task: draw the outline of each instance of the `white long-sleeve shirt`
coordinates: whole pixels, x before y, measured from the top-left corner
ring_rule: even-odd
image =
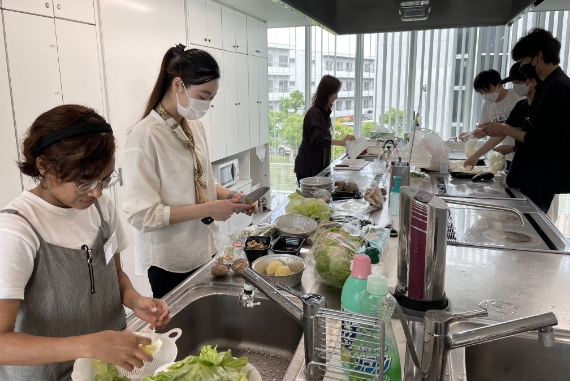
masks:
[[[190,271],[204,264],[213,254],[213,235],[217,230],[217,224],[205,225],[199,219],[173,225],[169,225],[171,206],[196,205],[196,197],[194,175],[194,161],[191,151],[176,138],[165,120],[153,110],[149,115],[134,126],[128,137],[125,152],[124,177],[126,192],[123,203],[123,209],[134,232],[135,244],[135,272],[141,276],[151,266],[156,266],[171,272],[181,273]],[[202,165],[207,183],[210,201],[216,200],[216,188],[210,161],[204,128],[199,120],[187,121],[193,133],[197,155]]]

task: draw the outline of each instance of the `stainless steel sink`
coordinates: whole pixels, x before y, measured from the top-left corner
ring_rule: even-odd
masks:
[[[301,326],[275,304],[260,293],[256,295],[256,300],[262,304],[253,308],[243,308],[238,303],[238,294],[244,288],[239,286],[208,283],[203,283],[191,286],[172,296],[168,302],[171,307],[172,321],[167,330],[181,327],[183,334],[177,342],[178,350],[177,361],[185,358],[190,355],[198,355],[204,345],[218,346],[218,350],[231,349],[234,357],[246,356],[251,364],[261,373],[264,380],[282,380],[303,335]]]

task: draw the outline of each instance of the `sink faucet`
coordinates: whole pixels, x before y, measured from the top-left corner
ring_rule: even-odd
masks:
[[[423,354],[421,364],[422,381],[443,381],[447,363],[448,352],[453,349],[475,345],[499,339],[534,330],[538,330],[539,342],[546,347],[552,347],[554,343],[554,332],[552,326],[559,324],[556,317],[552,312],[526,317],[451,334],[449,334],[450,324],[460,319],[487,316],[487,310],[479,310],[463,313],[454,313],[438,310],[430,310],[425,313],[424,326]]]
[[[450,197],[439,196],[439,198],[448,203],[461,205],[468,206],[472,206],[484,209],[499,210],[504,211],[511,212],[516,214],[520,220],[522,226],[524,226],[524,218],[522,213],[518,209],[511,207],[506,206],[492,205],[480,202],[473,201],[469,201],[457,199]]]
[[[325,299],[322,295],[309,293],[302,293],[291,288],[279,282],[276,284],[276,288],[266,281],[258,274],[250,268],[246,268],[241,274],[245,281],[244,289],[239,296],[239,303],[245,307],[252,308],[260,303],[254,303],[254,295],[253,286],[276,303],[296,321],[303,328],[304,334],[305,362],[306,367],[313,360],[315,344],[314,333],[314,318],[319,309],[326,307],[326,303]],[[287,292],[297,297],[302,301],[303,307],[302,309],[279,291],[279,289]]]

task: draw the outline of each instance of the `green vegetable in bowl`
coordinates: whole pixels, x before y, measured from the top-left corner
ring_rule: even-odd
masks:
[[[217,347],[212,348],[209,344],[202,348],[199,356],[190,356],[183,360],[179,361],[168,367],[168,371],[159,373],[153,376],[146,377],[143,381],[194,381],[198,380],[203,381],[248,381],[247,376],[242,370],[248,363],[248,357],[234,358],[231,353],[231,349],[221,354],[217,352]]]
[[[104,362],[99,360],[93,359],[92,362],[92,366],[95,371],[95,381],[130,381],[128,377],[124,376],[125,377],[120,377],[117,369],[115,365]]]
[[[424,173],[420,172],[411,171],[410,173],[410,177],[413,178],[424,178],[428,177],[428,175]]]
[[[314,219],[327,220],[332,214],[332,210],[322,199],[308,198],[302,197],[298,189],[288,197],[289,201],[285,209],[287,213],[294,214],[300,214]]]

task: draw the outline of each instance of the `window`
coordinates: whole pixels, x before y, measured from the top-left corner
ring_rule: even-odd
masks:
[[[368,81],[364,81],[363,85],[363,89],[364,91],[368,91],[370,88],[370,82]]]
[[[290,58],[289,63],[294,64],[295,64],[295,58]]]
[[[311,86],[315,87],[313,86],[315,86],[315,81],[311,81]]]
[[[363,99],[363,108],[366,109],[370,107],[369,104],[369,100],[370,99],[367,98]]]
[[[364,66],[364,71],[366,72],[370,72],[371,66],[371,64],[367,63],[365,63]]]
[[[273,91],[273,82],[272,80],[268,80],[268,90],[271,94]]]
[[[268,66],[273,66],[273,54],[268,54]]]
[[[352,108],[352,101],[350,100],[348,100],[344,103],[346,104],[345,109],[347,110],[351,110]]]
[[[351,81],[347,81],[346,84],[346,90],[348,91],[352,91],[353,89],[353,82]]]
[[[341,62],[337,62],[337,70],[342,71],[343,69],[343,63]]]
[[[352,62],[347,62],[346,65],[346,70],[350,72],[354,70],[353,69]]]
[[[280,55],[279,58],[279,67],[287,67],[288,65],[288,56],[284,55]]]
[[[287,92],[287,81],[279,81],[279,92]]]
[[[273,111],[274,110],[274,106],[272,105],[270,105],[268,106],[269,110]]]
[[[326,61],[326,70],[328,71],[332,71],[333,69],[333,61]]]
[[[295,86],[295,81],[290,81],[289,84],[292,88],[293,87]]]

